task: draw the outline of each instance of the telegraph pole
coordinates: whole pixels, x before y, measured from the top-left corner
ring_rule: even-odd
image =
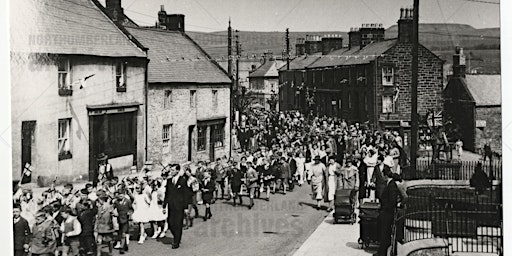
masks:
[[[412,55],[412,69],[411,102],[411,150],[410,154],[411,156],[411,169],[413,173],[413,177],[415,178],[417,173],[417,160],[418,138],[418,102],[417,100],[418,94],[417,90],[418,86],[418,59],[419,37],[419,0],[414,0],[413,7],[413,40]]]
[[[230,123],[230,132],[229,130],[230,137],[230,141],[229,156],[231,159],[232,153],[233,140],[231,135],[233,128],[234,116],[233,99],[233,80],[230,85],[230,103],[229,101],[230,117],[229,119]],[[228,75],[231,80],[232,80],[232,59],[231,61],[232,55],[232,31],[230,18],[229,17],[228,34],[228,60],[227,58],[228,64]]]
[[[290,49],[289,32],[289,28],[286,28],[286,52],[287,66],[287,70],[289,70],[290,58],[289,59],[290,53]]]
[[[236,79],[235,77],[236,83],[236,90],[239,90],[239,65],[240,51],[241,51],[240,46],[238,31],[239,32],[238,30],[234,31],[238,34],[235,35],[236,41]]]

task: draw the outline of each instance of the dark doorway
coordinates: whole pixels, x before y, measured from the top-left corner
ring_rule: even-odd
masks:
[[[215,145],[214,134],[214,130],[213,126],[210,126],[209,146],[209,151],[210,161],[215,161]]]
[[[133,155],[134,163],[135,164],[137,156],[137,112],[126,112],[128,113],[91,115],[89,119],[89,139],[89,180],[92,181],[96,174],[98,164],[97,160],[97,156],[102,153],[107,154],[109,159],[129,155]]]
[[[21,141],[22,145],[21,160],[21,173],[23,173],[24,168],[25,164],[32,164],[32,150],[34,139],[34,135],[36,123],[36,121],[23,121],[22,124],[22,136]]]
[[[191,126],[189,126],[188,135],[188,161],[192,161],[192,157],[193,141],[193,133],[195,126],[193,125]]]

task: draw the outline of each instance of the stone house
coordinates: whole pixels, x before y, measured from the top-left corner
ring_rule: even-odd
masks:
[[[265,108],[265,109],[269,110],[272,108],[269,102],[273,97],[277,102],[277,97],[279,90],[278,81],[279,83],[278,69],[284,65],[286,65],[286,61],[276,60],[265,60],[265,63],[253,71],[249,75],[249,86],[248,91],[250,95],[254,102],[259,104]],[[278,110],[278,104],[276,104],[276,109],[272,110]]]
[[[140,168],[145,160],[145,120],[146,106],[144,100],[146,85],[147,49],[135,40],[131,39],[122,29],[109,18],[97,1],[68,0],[42,1],[20,0],[11,3],[11,103],[12,157],[12,175],[14,180],[20,179],[25,164],[31,164],[32,180],[46,186],[54,179],[65,182],[80,178],[92,180],[97,164],[97,156],[101,153],[107,154],[115,175],[128,170],[134,165]]]
[[[465,56],[462,49],[457,49],[453,59],[453,73],[443,93],[444,99],[444,112],[448,120],[452,122],[451,140],[456,140],[460,138],[463,141],[465,149],[477,152],[481,151],[486,143],[489,143],[493,151],[500,153],[502,152],[502,140],[501,75],[497,74],[489,75],[480,74],[478,75],[466,74]]]
[[[182,163],[188,161],[213,160],[219,157],[230,155],[230,88],[231,80],[223,69],[198,45],[183,31],[168,30],[180,26],[168,24],[165,30],[157,28],[125,27],[129,32],[143,44],[149,48],[148,55],[149,60],[148,73],[149,92],[148,97],[148,158],[155,163],[164,162],[171,162]],[[184,29],[183,22],[180,29]]]

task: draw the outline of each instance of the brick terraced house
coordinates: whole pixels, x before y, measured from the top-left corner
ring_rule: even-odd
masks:
[[[350,123],[357,122],[367,122],[372,127],[380,129],[397,129],[405,133],[403,137],[407,137],[410,129],[411,101],[410,89],[411,85],[412,35],[413,28],[412,15],[413,9],[401,9],[401,15],[398,23],[399,31],[398,38],[385,40],[384,36],[385,30],[380,24],[364,24],[360,29],[350,29],[348,46],[319,56],[314,56],[315,60],[304,67],[288,71],[283,68],[279,71],[281,110],[299,109],[303,111],[311,111],[319,115],[328,115],[340,117]],[[443,60],[420,44],[419,50],[418,113],[423,116],[433,110],[442,110],[443,70]],[[299,57],[292,61],[292,66],[312,56]]]

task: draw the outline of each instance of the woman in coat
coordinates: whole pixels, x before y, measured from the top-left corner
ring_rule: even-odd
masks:
[[[201,183],[201,187],[203,203],[205,204],[205,213],[204,218],[203,216],[204,221],[211,218],[212,216],[210,205],[211,205],[213,197],[213,193],[215,189],[215,182],[212,180],[211,175],[211,170],[208,170],[204,172],[204,178]]]
[[[311,174],[312,172],[311,181],[313,199],[317,201],[317,210],[320,210],[321,208],[320,204],[323,197],[324,177],[324,173],[326,168],[324,164],[320,162],[320,158],[319,156],[315,156],[314,161],[310,168],[311,168]]]
[[[351,205],[355,205],[359,188],[360,181],[359,180],[359,171],[357,167],[353,165],[353,159],[350,157],[346,159],[345,167],[344,165],[337,174],[338,176],[338,189],[352,190],[351,197],[350,195]]]
[[[329,164],[325,170],[324,176],[325,178],[324,200],[329,204],[329,206],[327,210],[329,213],[334,207],[334,197],[337,186],[336,185],[336,173],[339,173],[341,168],[340,163],[339,165],[336,161],[335,163],[335,158],[330,158],[329,160]]]

